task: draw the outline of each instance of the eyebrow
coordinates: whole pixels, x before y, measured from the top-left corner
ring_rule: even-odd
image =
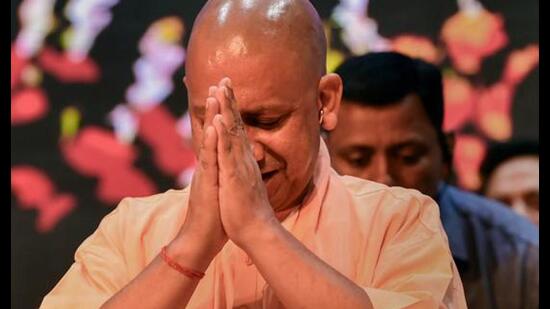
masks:
[[[285,114],[283,115],[289,114],[296,110],[297,108],[293,106],[291,109],[279,106],[274,106],[268,107],[264,105],[259,105],[247,110],[241,111],[240,112],[242,118],[252,118],[260,116],[267,113],[280,114]],[[205,105],[192,105],[192,109],[196,116],[201,118],[205,116],[206,109]]]
[[[259,108],[257,109],[247,110],[241,112],[241,117],[244,118],[256,118],[263,115],[272,115],[283,116],[291,114],[294,110],[294,109],[290,110],[286,110],[273,108]]]
[[[412,139],[414,140],[410,140],[399,143],[390,147],[391,149],[398,150],[409,147],[416,147],[421,146],[419,147],[427,148],[427,146],[423,140],[417,139]]]
[[[346,147],[341,150],[341,153],[345,153],[356,152],[356,151],[361,152],[374,152],[375,148],[370,146],[360,145],[351,145]]]
[[[388,150],[393,151],[398,151],[401,149],[408,147],[417,147],[419,146],[423,148],[428,148],[424,142],[422,140],[418,139],[412,139],[414,140],[409,140],[392,145],[388,148]],[[352,144],[352,145],[347,146],[342,150],[345,152],[359,151],[362,152],[374,152],[376,147],[374,147],[370,145],[356,144]]]

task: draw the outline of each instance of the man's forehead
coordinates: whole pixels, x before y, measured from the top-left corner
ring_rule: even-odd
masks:
[[[363,133],[359,134],[351,132],[348,136],[343,138],[342,141],[343,146],[349,149],[364,150],[371,150],[373,151],[377,149],[382,150],[394,150],[420,146],[427,147],[429,143],[425,136],[413,133],[412,134],[396,136],[396,135],[384,137],[374,134]]]
[[[204,89],[205,85],[217,85],[222,78],[227,77],[231,78],[233,83],[241,84],[246,83],[251,81],[256,72],[261,72],[273,64],[273,57],[265,56],[261,54],[233,55],[223,47],[219,47],[213,46],[202,53],[187,60],[186,73],[187,82],[190,87],[200,87]]]
[[[350,127],[354,127],[363,132],[367,129],[379,131],[384,135],[393,134],[403,134],[410,131],[433,131],[435,135],[435,130],[424,111],[415,104],[404,103],[389,104],[380,106],[372,104],[366,104],[347,101],[343,100],[339,114],[342,122],[347,123]]]
[[[223,77],[230,77],[234,93],[240,108],[254,113],[258,113],[276,109],[284,109],[291,105],[296,105],[313,95],[317,89],[317,80],[305,77],[291,70],[291,65],[285,66],[283,59],[277,63],[272,60],[265,62],[253,57],[253,61],[240,63],[226,63],[215,65],[194,66],[192,74],[187,74],[186,83],[191,106],[195,106],[199,109],[204,108],[206,98],[209,96],[209,88],[217,85]]]
[[[271,79],[297,79],[299,74],[312,77],[314,76],[306,73],[312,69],[308,67],[308,61],[305,61],[304,55],[290,51],[282,45],[276,46],[267,46],[263,49],[254,49],[250,51],[250,44],[245,44],[239,47],[224,44],[223,42],[212,42],[204,46],[196,47],[196,53],[189,55],[186,61],[186,74],[191,84],[195,84],[199,85],[202,83],[213,84],[217,84],[221,78],[228,76],[236,83],[245,84],[253,81],[258,78]]]
[[[289,112],[296,109],[298,106],[295,102],[283,101],[277,101],[253,101],[246,104],[241,104],[237,101],[237,109],[241,114],[245,114],[251,116],[266,114],[273,114],[284,113]],[[206,106],[205,101],[195,101],[190,105],[192,110],[195,115],[200,117],[204,116],[206,110]]]
[[[501,170],[497,169],[493,175],[491,175],[489,182],[488,192],[492,194],[512,195],[525,190],[535,189],[538,190],[539,186],[539,172],[538,167],[530,167],[524,166],[523,169],[507,170]]]
[[[495,174],[499,174],[505,177],[525,177],[533,175],[537,175],[538,178],[539,170],[539,157],[532,155],[534,156],[522,156],[510,159],[502,163],[496,170]]]

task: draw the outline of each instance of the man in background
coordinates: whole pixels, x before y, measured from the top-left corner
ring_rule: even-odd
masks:
[[[439,204],[441,220],[448,236],[451,250],[461,275],[469,308],[538,308],[538,251],[538,234],[536,228],[527,220],[500,204],[449,185],[444,180],[450,171],[452,158],[442,126],[444,112],[442,78],[439,70],[433,65],[394,52],[374,53],[348,59],[335,71],[343,79],[343,97],[338,119],[338,126],[325,137],[334,169],[344,175],[350,175],[383,183],[392,186],[399,186],[416,189],[432,197]]]
[[[526,217],[538,226],[539,224],[539,154],[538,143],[534,141],[510,141],[512,142],[500,143],[491,145],[481,167],[482,181],[481,193],[488,197],[499,201],[508,206],[517,213]]]

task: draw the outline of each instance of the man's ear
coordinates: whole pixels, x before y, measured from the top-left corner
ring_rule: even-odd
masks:
[[[186,88],[188,88],[187,79],[185,75],[183,78],[183,82]]]
[[[322,117],[323,117],[321,125],[324,130],[329,131],[333,130],[336,127],[338,119],[338,113],[340,106],[343,86],[341,78],[336,73],[329,73],[322,77],[319,83],[319,95],[318,106],[319,110],[323,110]]]

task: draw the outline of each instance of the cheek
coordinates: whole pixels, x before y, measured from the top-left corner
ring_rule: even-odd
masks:
[[[334,157],[334,159],[332,163],[333,168],[341,175],[347,175],[362,178],[369,179],[369,172],[367,167],[362,167],[364,168],[357,167],[350,164],[344,159],[339,157]]]
[[[269,134],[269,147],[286,161],[289,165],[304,166],[310,161],[317,156],[320,138],[319,132],[313,131],[304,121],[300,121],[296,118],[294,119],[290,119],[284,127],[277,131]]]
[[[269,143],[265,146],[269,149],[268,156],[272,156],[271,159],[282,165],[286,168],[286,174],[291,175],[297,172],[301,162],[303,163],[308,158],[303,143],[296,143],[297,140],[295,136],[293,137],[286,134],[276,134],[271,138]]]
[[[404,187],[414,188],[426,194],[433,194],[437,187],[437,184],[440,178],[440,176],[437,167],[432,164],[421,164],[411,167],[403,168],[399,174],[400,180]]]
[[[430,182],[429,179],[429,174],[424,169],[412,168],[406,168],[401,170],[399,174],[400,181],[403,183],[403,186],[421,189],[425,186],[425,184]]]
[[[289,129],[282,131],[272,137],[272,141],[268,146],[276,157],[275,159],[279,164],[283,164],[285,168],[284,172],[287,183],[293,187],[302,187],[309,179],[313,173],[315,163],[317,157],[320,137],[315,138],[303,131]]]

